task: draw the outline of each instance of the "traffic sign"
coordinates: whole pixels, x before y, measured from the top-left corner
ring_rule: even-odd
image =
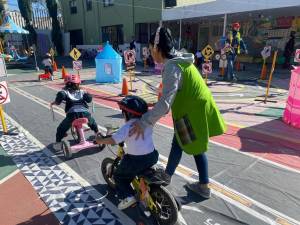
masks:
[[[130,65],[135,64],[135,51],[133,50],[127,50],[125,51],[124,52],[124,56],[125,64],[126,64]]]
[[[202,73],[204,74],[208,74],[212,73],[212,63],[210,62],[208,63],[206,63],[202,64]]]
[[[149,54],[149,49],[147,47],[143,47],[142,50],[142,54],[145,59],[149,57],[150,53]]]
[[[9,95],[6,81],[2,81],[1,83],[0,81],[0,105],[3,104],[9,103],[10,102],[10,98]]]
[[[54,56],[55,52],[53,48],[51,48],[49,52],[52,57]]]
[[[263,58],[264,59],[268,59],[266,58],[270,57],[271,53],[271,46],[265,46],[263,50],[262,49],[261,54]]]
[[[300,63],[300,49],[297,49],[295,53],[294,61]]]
[[[204,59],[208,59],[211,58],[214,53],[214,52],[213,48],[209,45],[208,45],[201,51],[202,55],[206,58]]]
[[[73,70],[77,70],[78,71],[82,69],[82,61],[78,60],[77,61],[73,61]]]
[[[225,61],[227,59],[226,54],[222,54],[221,56],[221,60]]]
[[[76,61],[80,58],[81,54],[79,50],[75,48],[73,48],[69,54],[72,58]]]

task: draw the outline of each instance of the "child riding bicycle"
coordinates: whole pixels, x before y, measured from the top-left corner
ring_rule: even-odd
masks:
[[[117,168],[114,172],[114,180],[116,184],[116,189],[118,196],[121,200],[118,207],[121,210],[125,209],[137,202],[134,196],[134,191],[130,184],[135,177],[158,162],[158,152],[155,150],[152,137],[153,131],[153,127],[150,126],[146,128],[144,137],[137,138],[129,135],[130,125],[148,111],[147,103],[141,98],[137,96],[127,96],[118,103],[126,123],[110,137],[103,138],[98,136],[95,141],[99,144],[118,144],[124,142],[127,146],[125,151],[126,153],[118,164]]]
[[[55,105],[60,105],[64,100],[65,106],[66,118],[60,123],[57,129],[56,138],[56,144],[54,145],[54,149],[60,149],[61,141],[64,137],[66,133],[71,127],[74,120],[80,118],[88,118],[88,125],[97,135],[98,131],[98,127],[94,119],[91,115],[88,110],[88,105],[92,100],[92,96],[85,91],[80,89],[80,85],[81,81],[79,75],[68,75],[65,80],[65,86],[62,90],[57,93],[56,98],[54,102],[50,103],[50,106]]]

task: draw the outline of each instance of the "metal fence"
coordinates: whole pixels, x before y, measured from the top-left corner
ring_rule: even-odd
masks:
[[[52,20],[50,16],[49,15],[48,10],[44,9],[33,9],[33,16],[32,20],[33,26],[35,29],[47,30],[51,30],[52,28]],[[21,27],[25,27],[25,21],[23,17],[21,15],[19,11],[12,11],[9,13],[12,19],[17,25]],[[58,18],[61,28],[63,28],[63,21],[62,16],[58,16]]]

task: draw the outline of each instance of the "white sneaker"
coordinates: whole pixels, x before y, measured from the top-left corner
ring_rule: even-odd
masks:
[[[136,200],[134,196],[129,196],[131,197],[128,197],[122,200],[121,201],[118,205],[118,209],[123,210],[131,206],[136,203]]]

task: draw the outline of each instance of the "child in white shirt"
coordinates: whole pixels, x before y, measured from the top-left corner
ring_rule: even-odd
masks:
[[[48,53],[47,53],[44,58],[42,62],[43,65],[46,73],[48,72],[52,75],[50,76],[53,76],[53,70],[52,68],[53,64],[51,59],[51,55]]]
[[[114,178],[116,185],[117,194],[121,201],[117,207],[122,210],[127,208],[136,202],[134,195],[134,192],[130,184],[134,178],[145,170],[156,164],[158,160],[158,152],[155,150],[152,137],[153,127],[150,126],[145,129],[144,137],[140,136],[137,140],[135,136],[129,136],[129,132],[132,123],[133,123],[145,113],[149,110],[146,102],[138,96],[127,96],[118,103],[125,120],[125,124],[115,133],[110,137],[105,138],[97,137],[96,142],[99,144],[118,144],[124,142],[126,143],[127,147],[125,151],[126,153],[121,160],[117,168],[114,172]]]

